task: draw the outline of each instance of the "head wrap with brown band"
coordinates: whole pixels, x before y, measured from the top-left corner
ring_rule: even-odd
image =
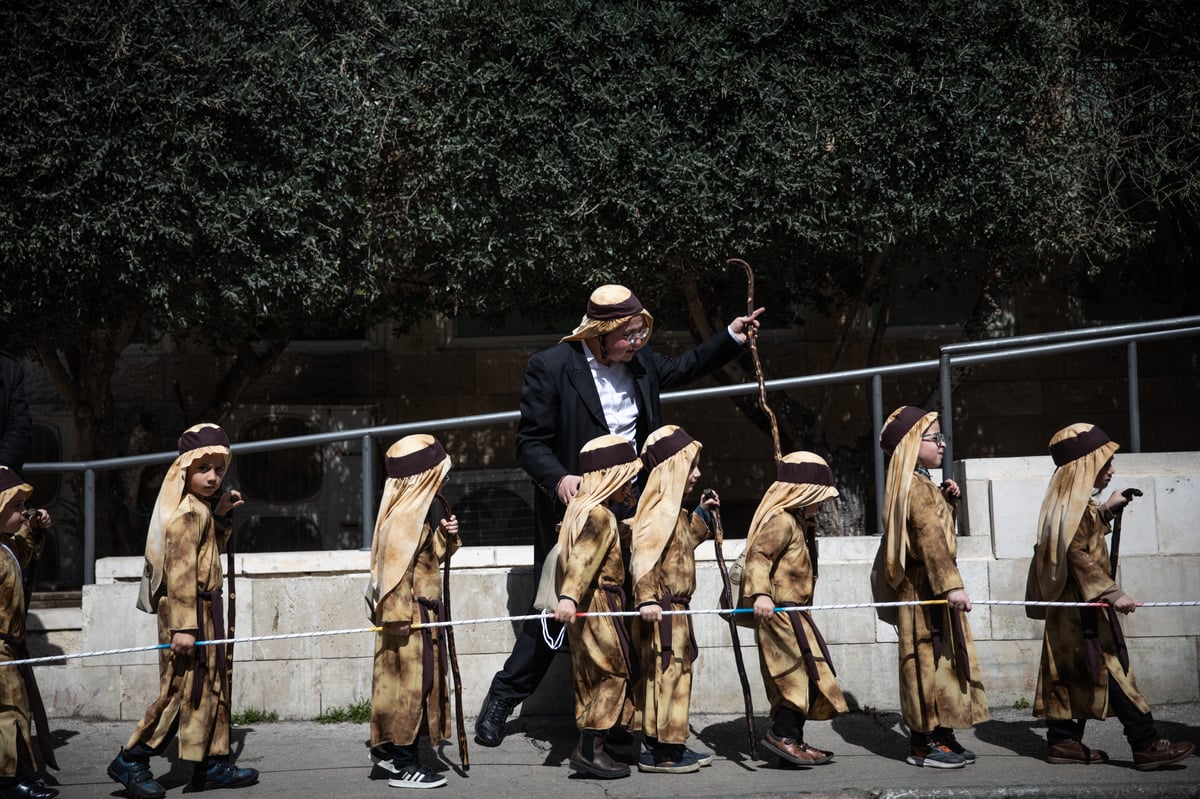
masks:
[[[937,420],[938,414],[913,406],[903,406],[893,411],[883,426],[880,438],[881,447],[892,456],[888,464],[885,488],[883,521],[885,538],[884,545],[887,558],[887,582],[896,589],[904,577],[908,547],[908,525],[909,493],[919,454],[922,434]]]
[[[207,456],[215,455],[221,459],[224,467],[228,468],[231,458],[231,446],[227,433],[215,423],[201,423],[190,427],[179,437],[177,444],[179,455],[171,465],[162,483],[150,518],[145,547],[145,562],[150,571],[149,596],[155,596],[161,587],[164,577],[167,527],[171,519],[179,510],[187,495],[187,470],[195,462]]]
[[[452,464],[442,445],[430,434],[414,434],[396,441],[386,452],[387,478],[377,517],[371,549],[370,574],[366,595],[369,616],[375,624],[411,619],[411,598],[389,605],[399,614],[397,618],[379,618],[378,611],[382,600],[399,586],[410,567],[421,543],[426,516]]]
[[[1061,594],[1068,576],[1067,552],[1091,499],[1097,476],[1119,448],[1101,429],[1091,424],[1078,423],[1059,430],[1051,439],[1049,449],[1056,466],[1039,512],[1038,533],[1027,591],[1030,599],[1041,601],[1056,601]]]

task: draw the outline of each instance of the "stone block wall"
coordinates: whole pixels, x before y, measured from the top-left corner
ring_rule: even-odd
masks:
[[[1119,583],[1140,601],[1200,601],[1200,536],[1195,531],[1200,452],[1150,455],[1118,455],[1115,488],[1134,484],[1146,493],[1125,515]],[[343,551],[238,555],[238,636],[361,629],[368,626],[363,597],[369,553]],[[1052,465],[1048,457],[973,460],[962,464],[970,534],[959,540],[959,564],[973,601],[1022,599],[1037,513]],[[234,674],[234,708],[275,710],[281,718],[308,719],[370,696],[372,635],[368,632],[238,644]],[[134,609],[141,564],[139,558],[106,558],[97,565],[97,585],[85,587],[81,610],[54,609],[33,614],[29,622],[35,655],[154,645],[154,619]],[[49,714],[134,721],[157,691],[156,652],[76,659],[37,670]],[[1144,608],[1126,619],[1126,631],[1139,684],[1154,703],[1200,701],[1200,607]],[[828,642],[844,692],[856,707],[897,708],[895,631],[866,608],[814,612]],[[1033,699],[1041,643],[1041,623],[1027,619],[1021,607],[977,604],[970,617],[990,702],[999,707]],[[526,614],[534,583],[528,547],[472,547],[455,554],[451,591],[455,618],[475,619]],[[696,713],[741,713],[742,705],[726,623],[715,615],[694,616],[700,656],[695,665],[692,705]],[[821,573],[815,604],[870,602],[868,576],[878,537],[838,537],[821,541]],[[457,627],[456,642],[463,677],[466,714],[475,715],[493,674],[509,653],[518,626],[511,621]],[[531,714],[572,712],[568,655],[561,654],[549,678],[522,710]],[[695,608],[716,608],[720,582],[711,542],[699,547]],[[738,628],[757,713],[767,710],[752,630]],[[730,539],[725,556],[732,562],[744,542]]]

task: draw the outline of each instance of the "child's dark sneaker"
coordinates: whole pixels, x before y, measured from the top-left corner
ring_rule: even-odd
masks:
[[[443,776],[427,772],[419,766],[408,766],[387,781],[390,787],[403,788],[428,789],[441,787],[447,784],[447,779]]]

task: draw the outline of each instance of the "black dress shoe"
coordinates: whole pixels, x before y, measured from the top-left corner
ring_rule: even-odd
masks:
[[[504,726],[515,704],[497,697],[490,690],[485,699],[476,723],[475,741],[484,746],[495,747],[500,745],[504,737]]]
[[[219,788],[237,788],[247,786],[257,782],[259,775],[257,769],[247,768],[240,768],[228,760],[215,760],[209,762],[205,771],[203,786],[204,790]]]
[[[0,785],[0,799],[53,799],[59,795],[59,790],[46,786],[43,782],[31,776],[18,782],[12,782],[11,778]]]
[[[114,780],[124,785],[129,796],[133,799],[162,799],[166,794],[165,789],[154,778],[148,764],[144,762],[124,759],[122,750],[108,766],[107,774]]]

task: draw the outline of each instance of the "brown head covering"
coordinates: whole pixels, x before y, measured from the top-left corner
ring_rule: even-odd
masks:
[[[815,453],[804,451],[795,451],[784,456],[777,468],[777,479],[768,487],[753,516],[747,537],[747,544],[766,523],[771,518],[781,511],[814,505],[825,500],[838,496],[838,490],[834,487],[832,474],[825,460]]]
[[[631,522],[632,531],[632,552],[630,569],[634,586],[656,566],[673,531],[680,512],[688,478],[703,446],[676,425],[665,425],[651,433],[643,449],[642,460],[650,470],[646,485],[638,502],[637,511]]]
[[[618,329],[635,316],[641,317],[647,329],[647,336],[652,331],[653,317],[645,310],[640,301],[629,289],[621,285],[609,284],[597,288],[590,296],[587,307],[587,312],[582,318],[580,323],[570,335],[564,337],[559,341],[580,341],[601,336]]]
[[[1058,431],[1050,440],[1050,451],[1057,468],[1050,482],[1039,513],[1038,538],[1034,555],[1030,589],[1035,590],[1040,601],[1056,601],[1059,597],[1067,580],[1067,551],[1089,503],[1097,476],[1119,448],[1101,429],[1091,424],[1077,423]]]
[[[887,472],[883,516],[888,583],[894,588],[898,587],[904,576],[909,539],[907,524],[910,488],[920,449],[922,434],[937,420],[938,415],[913,406],[901,406],[889,416],[881,432],[881,447],[891,454]]]
[[[559,566],[565,570],[573,545],[581,532],[591,510],[609,499],[613,494],[634,479],[643,466],[632,445],[622,436],[609,434],[592,439],[581,449],[580,460],[583,473],[579,489],[569,502],[559,532]]]
[[[187,494],[187,469],[193,463],[208,455],[217,455],[222,458],[224,466],[228,468],[231,458],[230,442],[224,430],[214,423],[201,423],[188,428],[178,439],[179,456],[173,461],[161,485],[150,519],[145,548],[145,560],[151,571],[149,591],[152,597],[162,586],[165,565],[166,531],[170,521],[179,510]]]
[[[398,440],[386,451],[387,478],[374,530],[370,562],[370,577],[366,594],[369,617],[374,619],[380,602],[399,585],[410,568],[418,548],[427,513],[452,464],[440,443],[428,434],[414,434]]]
[[[11,502],[18,499],[28,500],[32,495],[33,487],[26,483],[18,473],[6,466],[0,465],[0,510],[4,509]]]

